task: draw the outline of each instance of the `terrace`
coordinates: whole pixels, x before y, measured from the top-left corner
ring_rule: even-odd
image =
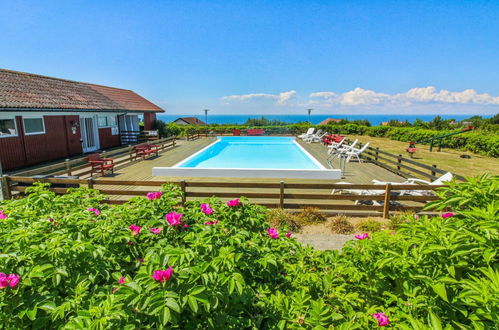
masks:
[[[270,207],[280,207],[297,210],[307,207],[317,207],[328,213],[347,213],[351,215],[383,215],[387,218],[390,211],[422,210],[423,202],[434,200],[434,196],[397,196],[396,190],[415,189],[415,187],[401,186],[373,186],[372,179],[391,182],[403,182],[405,178],[388,169],[373,156],[371,161],[347,163],[342,180],[283,179],[260,179],[223,177],[217,178],[152,176],[152,167],[170,167],[214,142],[216,137],[191,136],[186,140],[164,140],[159,156],[131,162],[131,154],[125,152],[114,156],[112,151],[105,153],[106,157],[114,157],[117,164],[114,174],[101,177],[91,177],[88,166],[84,165],[71,169],[70,165],[55,174],[68,174],[78,176],[77,180],[58,180],[50,179],[46,181],[59,184],[81,184],[98,189],[109,196],[108,203],[120,203],[134,196],[142,196],[148,191],[157,190],[159,186],[167,182],[180,184],[186,196],[184,201],[200,198],[215,196],[225,199],[243,196],[247,197],[251,202]],[[340,193],[332,194],[333,189],[340,192],[344,185],[338,185],[339,180],[352,183],[350,189],[374,189],[385,192],[376,196],[363,196]],[[299,144],[327,168],[326,160],[327,156],[325,147],[318,143],[309,144],[299,140]],[[22,192],[25,188],[22,184],[38,180],[18,178],[21,175],[26,177],[26,173],[15,173],[9,180],[12,193]],[[417,185],[417,189],[435,189],[435,186],[424,187]],[[63,193],[67,190],[59,186],[55,191]],[[338,168],[337,161],[333,163]],[[432,177],[431,173],[425,176]],[[34,171],[27,174],[32,175]]]

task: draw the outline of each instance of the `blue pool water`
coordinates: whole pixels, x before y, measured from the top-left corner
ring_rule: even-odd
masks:
[[[311,158],[298,144],[294,142],[294,138],[290,137],[219,137],[216,143],[196,154],[188,158],[176,166],[186,168],[220,168],[249,169],[253,168],[258,169],[324,169],[316,160]]]

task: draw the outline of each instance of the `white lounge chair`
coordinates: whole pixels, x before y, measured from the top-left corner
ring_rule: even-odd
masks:
[[[331,152],[331,156],[329,156],[328,160],[331,160],[343,153],[353,150],[358,142],[358,139],[357,139],[350,145],[343,145],[339,148],[338,149]]]
[[[317,142],[321,142],[323,137],[324,137],[330,133],[327,132],[325,132],[321,134],[315,134],[309,137],[304,140],[305,141],[308,143]]]
[[[303,139],[309,137],[307,136],[313,135],[315,129],[316,128],[312,127],[308,129],[307,132],[297,136],[297,138]]]
[[[436,185],[442,185],[446,182],[452,181],[453,177],[452,173],[447,172],[432,182],[416,178],[410,178],[403,182],[387,182],[376,180],[377,179],[372,180],[374,184],[382,184],[403,185],[413,185],[417,184]],[[427,190],[407,190],[405,191],[401,191],[401,195],[407,194],[417,196],[434,195],[431,191]]]
[[[328,149],[328,154],[331,154],[342,147],[343,143],[345,142],[345,138],[341,138],[343,139],[339,142],[333,142],[327,147]]]
[[[355,189],[350,189],[346,188],[344,189],[333,189],[331,193],[331,195],[335,194],[337,190],[340,190],[341,192],[345,192],[349,194],[355,195],[370,196],[377,196],[386,194],[384,189],[378,190]],[[382,203],[381,202],[376,200],[372,200],[373,205],[378,206],[382,205]],[[337,184],[351,185],[353,183],[347,182],[338,182]],[[355,200],[354,203],[356,205],[360,204],[360,200]]]
[[[354,156],[360,163],[362,163],[361,159],[359,156],[366,150],[370,143],[368,141],[361,149],[353,148],[350,150],[343,153],[347,156],[347,160],[345,161],[349,162]]]
[[[307,135],[302,138],[300,138],[304,141],[306,141],[310,138],[316,135],[321,134],[322,134],[322,130],[318,129],[320,130],[317,130],[316,132],[309,135]]]

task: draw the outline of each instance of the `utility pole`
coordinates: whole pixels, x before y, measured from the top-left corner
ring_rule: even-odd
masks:
[[[207,115],[210,110],[208,109],[204,109],[205,117],[205,123],[208,124]]]
[[[308,116],[308,122],[311,123],[311,118],[310,120],[311,114],[311,113],[313,110],[314,109],[310,108],[308,110],[307,108]]]

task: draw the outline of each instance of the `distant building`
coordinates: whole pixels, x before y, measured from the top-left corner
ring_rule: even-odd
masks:
[[[202,126],[207,125],[206,123],[202,121],[195,117],[181,117],[172,122],[181,125],[197,125]]]
[[[389,122],[383,122],[382,121],[381,126],[389,126]]]
[[[30,165],[121,145],[126,134],[139,131],[139,116],[143,116],[145,129],[151,129],[157,112],[165,112],[157,106],[130,90],[79,82],[33,74],[0,69],[0,159],[3,169],[11,169]]]
[[[328,118],[324,120],[317,125],[326,125],[332,123],[338,123],[342,121],[342,119]]]

